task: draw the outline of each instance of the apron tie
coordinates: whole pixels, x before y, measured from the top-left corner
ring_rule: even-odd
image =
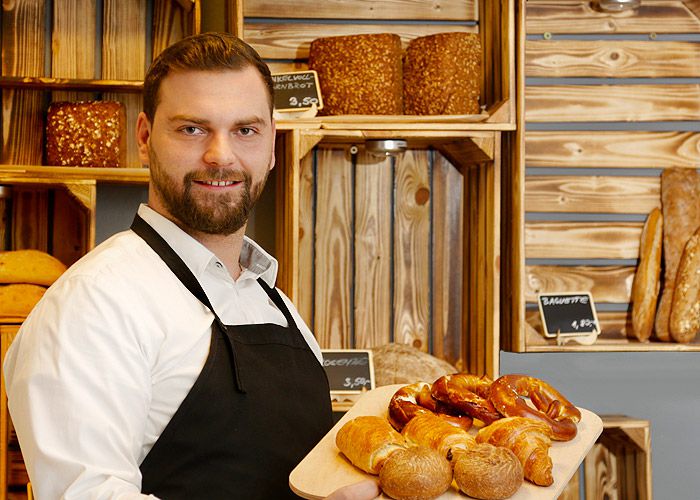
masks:
[[[242,393],[246,392],[243,382],[241,373],[239,369],[240,364],[237,359],[236,350],[233,342],[229,336],[227,327],[215,313],[216,322],[221,330],[226,341],[227,346],[231,355],[234,373],[234,376],[237,390]]]

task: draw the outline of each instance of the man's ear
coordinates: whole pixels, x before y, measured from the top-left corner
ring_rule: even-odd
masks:
[[[148,143],[151,133],[151,124],[144,112],[140,112],[137,119],[136,130],[136,136],[138,147],[139,158],[142,165],[149,165]]]

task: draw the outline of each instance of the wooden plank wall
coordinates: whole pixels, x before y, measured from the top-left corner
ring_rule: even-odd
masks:
[[[608,14],[594,10],[588,1],[531,0],[527,2],[527,39],[524,52],[525,86],[525,137],[524,214],[514,214],[524,226],[525,257],[520,305],[527,308],[527,323],[519,326],[514,319],[515,338],[509,348],[516,350],[534,350],[543,345],[537,311],[533,309],[537,292],[592,291],[603,330],[598,342],[602,349],[628,345],[625,332],[628,327],[631,285],[636,267],[642,225],[650,209],[660,205],[659,174],[666,167],[700,168],[700,44],[697,2],[646,0],[635,13]]]
[[[464,176],[435,150],[410,150],[396,158],[379,158],[366,153],[362,147],[353,155],[346,149],[318,147],[301,162],[300,221],[299,310],[324,348],[367,348],[393,342],[409,344],[461,366],[465,366],[464,353],[466,348],[461,341],[463,306],[461,301],[465,268],[463,252],[464,208],[468,198]]]

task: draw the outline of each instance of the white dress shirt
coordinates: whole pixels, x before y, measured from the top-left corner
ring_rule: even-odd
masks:
[[[112,236],[71,267],[46,293],[22,326],[5,359],[4,370],[10,411],[37,499],[143,499],[139,466],[189,391],[205,363],[210,343],[213,314],[185,288],[160,258],[138,235],[129,230]],[[277,272],[277,261],[246,237],[240,259],[244,271],[235,282],[215,255],[164,217],[142,204],[138,214],[170,244],[198,279],[224,324],[273,323],[286,326],[287,321],[256,281],[259,276],[273,287]],[[299,328],[317,358],[321,361],[320,347],[288,298],[282,295]]]

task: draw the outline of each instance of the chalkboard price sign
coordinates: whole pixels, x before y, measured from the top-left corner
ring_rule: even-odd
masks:
[[[315,70],[307,71],[272,74],[274,89],[274,106],[277,111],[310,109],[315,103],[317,109],[322,109],[323,105],[317,73]]]
[[[594,303],[591,294],[587,292],[580,293],[538,294],[538,304],[544,328],[544,336],[549,337],[587,335],[592,333],[599,334],[600,330]]]
[[[357,393],[369,390],[374,389],[374,372],[372,354],[370,350],[349,350],[323,350],[324,368],[328,378],[331,392],[336,393]]]

